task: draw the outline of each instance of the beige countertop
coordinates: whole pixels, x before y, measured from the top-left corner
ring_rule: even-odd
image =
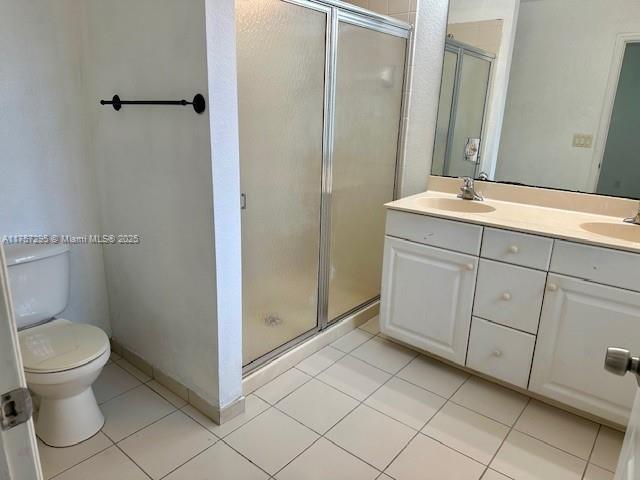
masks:
[[[463,202],[467,201],[457,199],[456,194],[442,191],[428,191],[385,204],[387,208],[402,211],[471,223],[540,235],[594,245],[640,253],[640,226],[621,222],[623,217],[579,211],[487,198],[481,203],[494,208],[492,212],[466,212],[438,209],[429,204],[428,198],[443,198]],[[630,211],[629,216],[636,212]]]

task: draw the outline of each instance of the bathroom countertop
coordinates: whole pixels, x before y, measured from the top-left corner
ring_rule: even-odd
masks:
[[[588,244],[640,253],[640,225],[623,223],[621,217],[520,203],[485,198],[481,203],[494,207],[494,211],[484,213],[455,211],[438,209],[421,203],[421,198],[440,198],[457,199],[456,195],[448,192],[434,191],[428,191],[404,198],[385,204],[390,209],[437,217],[556,238]],[[612,234],[606,235],[589,231],[580,225],[597,224],[596,228],[611,228]],[[604,226],[599,224],[609,224]]]

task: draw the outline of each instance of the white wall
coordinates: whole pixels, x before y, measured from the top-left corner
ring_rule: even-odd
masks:
[[[93,140],[101,203],[102,223],[105,230],[142,235],[142,243],[137,246],[109,246],[104,248],[114,337],[127,348],[193,390],[214,405],[228,403],[240,395],[241,367],[241,309],[237,309],[236,316],[223,318],[237,331],[231,344],[238,343],[238,350],[228,349],[225,358],[219,358],[218,344],[225,341],[225,329],[218,329],[216,267],[212,181],[212,159],[209,114],[218,104],[216,95],[208,93],[205,0],[154,0],[91,0],[89,4],[86,45],[89,89],[87,100],[93,122]],[[165,106],[124,106],[120,112],[98,104],[99,98],[109,98],[116,93],[124,99],[191,99],[195,93],[205,94],[208,112],[198,116],[191,107]],[[218,0],[215,10],[227,21],[227,28],[216,32],[225,47],[235,48],[233,24],[233,8]],[[225,100],[235,106],[235,77],[228,76],[234,91],[220,92],[220,102],[226,92],[231,96]],[[226,362],[225,378],[233,378],[223,385],[219,384],[219,362]],[[234,213],[239,216],[238,193],[233,204]],[[234,118],[221,118],[217,125],[233,122]],[[234,50],[225,54],[235,61]],[[235,244],[238,260],[240,243]],[[220,57],[222,65],[229,61]]]
[[[99,233],[99,227],[95,181],[86,130],[87,122],[83,105],[84,81],[82,69],[82,36],[83,0],[31,1],[0,0],[0,143],[0,234],[74,234]],[[72,246],[70,258],[71,266],[71,284],[69,304],[62,316],[76,322],[95,324],[110,332],[108,306],[101,246],[96,245]]]
[[[448,23],[456,23],[473,22],[498,19],[502,19],[502,33],[498,55],[492,65],[493,69],[490,82],[488,103],[485,119],[483,147],[481,154],[481,169],[492,177],[495,169],[506,101],[516,28],[520,0],[450,0]]]
[[[617,34],[640,32],[640,3],[635,0],[539,0],[521,2],[520,12],[496,178],[542,186],[587,191],[592,187],[589,178],[594,153],[593,149],[571,147],[574,133],[597,134]]]

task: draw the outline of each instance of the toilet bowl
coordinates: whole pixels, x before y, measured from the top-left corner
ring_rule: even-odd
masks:
[[[11,294],[17,326],[22,359],[28,388],[36,395],[39,401],[39,409],[35,424],[36,434],[45,444],[56,447],[64,447],[77,444],[96,434],[104,425],[104,418],[98,406],[91,386],[109,359],[110,347],[106,333],[96,326],[74,322],[56,316],[67,306],[69,287],[69,274],[68,247],[64,245],[9,245],[5,247]]]
[[[91,386],[110,357],[109,340],[105,333],[98,328],[90,325],[76,324],[64,319],[57,319],[48,323],[30,328],[19,332],[20,345],[27,385],[40,401],[38,417],[35,423],[36,434],[47,445],[61,447],[74,445],[96,434],[104,425],[104,418],[98,406]]]

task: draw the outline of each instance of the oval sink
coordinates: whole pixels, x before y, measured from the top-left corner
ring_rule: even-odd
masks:
[[[621,223],[591,222],[581,223],[580,227],[586,231],[600,235],[619,239],[632,242],[640,242],[640,225],[629,224],[627,223]]]
[[[426,208],[432,208],[440,210],[471,213],[487,213],[495,211],[495,208],[482,202],[478,201],[467,200],[448,198],[438,198],[424,197],[416,200],[422,206]]]

